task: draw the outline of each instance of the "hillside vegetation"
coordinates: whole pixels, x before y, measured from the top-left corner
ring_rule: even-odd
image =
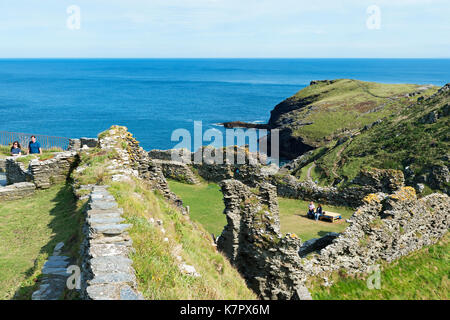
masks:
[[[275,107],[271,114],[269,125],[273,128],[290,131],[291,138],[301,138],[305,144],[315,147],[319,147],[340,136],[345,132],[358,129],[377,120],[403,109],[407,105],[417,100],[418,95],[427,97],[435,93],[439,87],[408,84],[385,84],[347,79],[314,82],[309,86],[305,88],[292,97],[287,99]]]
[[[327,300],[429,300],[433,299],[438,300],[448,300],[450,297],[450,283],[449,279],[450,269],[450,255],[449,236],[447,235],[436,244],[422,249],[398,260],[390,264],[386,263],[380,266],[380,289],[368,289],[367,282],[368,275],[361,275],[357,278],[347,276],[343,273],[335,273],[329,278],[333,283],[330,287],[322,286],[319,280],[310,282],[310,288],[314,299]]]
[[[426,194],[436,190],[445,191],[449,189],[448,177],[449,155],[449,135],[450,90],[446,87],[439,89],[435,87],[422,87],[415,85],[394,85],[367,83],[350,80],[339,80],[331,82],[322,82],[306,88],[288,100],[292,104],[309,102],[304,107],[282,114],[278,121],[292,122],[288,126],[293,128],[298,121],[315,123],[309,125],[298,127],[293,131],[293,135],[298,136],[315,147],[307,161],[292,172],[301,179],[306,179],[308,170],[314,162],[315,167],[310,176],[322,184],[339,184],[343,186],[351,185],[352,179],[364,168],[373,167],[383,169],[396,169],[404,171],[408,184],[414,186],[418,183],[424,184]]]

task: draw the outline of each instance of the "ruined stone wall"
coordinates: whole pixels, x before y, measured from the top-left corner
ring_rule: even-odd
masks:
[[[392,193],[404,186],[404,177],[402,172],[395,170],[368,169],[363,171],[354,179],[353,183],[359,186],[343,188],[329,187],[321,187],[311,181],[300,181],[292,175],[287,174],[285,175],[273,176],[271,183],[277,186],[277,191],[280,196],[290,198],[316,201],[322,203],[356,208],[362,204],[362,199],[369,194],[379,192]]]
[[[330,233],[319,239],[312,239],[304,243],[294,235],[282,236],[279,231],[279,222],[275,187],[265,186],[257,193],[237,180],[227,180],[222,183],[227,224],[218,240],[218,246],[242,274],[252,289],[264,299],[309,299],[305,283],[310,277],[327,277],[332,271],[345,270],[348,274],[365,273],[371,267],[381,261],[390,262],[428,245],[434,244],[447,233],[450,223],[450,197],[444,194],[433,194],[418,200],[414,188],[404,187],[389,195],[384,193],[369,194],[363,200],[363,205],[358,208],[350,219],[350,225],[342,234]]]
[[[8,201],[20,199],[31,195],[35,193],[36,187],[33,183],[27,182],[19,182],[21,183],[16,183],[8,186],[2,187],[0,185],[0,201]]]
[[[26,182],[30,182],[33,178],[30,171],[26,169],[23,163],[16,161],[16,158],[12,157],[10,157],[6,159],[6,174],[7,184],[9,185],[17,183]]]
[[[23,163],[16,161],[18,159],[11,157],[6,159],[6,176],[8,185],[21,182],[33,182],[37,188],[49,188],[52,184],[66,180],[70,173],[78,158],[77,156],[77,152],[73,151],[66,151],[68,152],[55,153],[54,157],[44,161],[40,161],[39,159],[35,159],[30,162],[28,169],[25,168]]]
[[[249,187],[236,180],[224,180],[221,185],[226,208],[224,212],[227,216],[227,224],[217,242],[218,249],[222,251],[243,276],[249,287],[253,290],[263,299],[305,299],[310,298],[309,294],[303,284],[300,261],[298,254],[301,242],[297,237],[289,235],[283,237],[280,233],[277,197],[275,187],[268,184],[262,185],[257,194],[251,191]]]
[[[173,161],[181,162],[186,164],[190,164],[192,161],[192,154],[189,150],[185,149],[177,149],[163,150],[159,150],[155,149],[148,152],[148,156],[152,159],[158,160]]]
[[[164,177],[179,181],[184,183],[191,184],[198,184],[199,182],[195,175],[187,164],[180,162],[165,160],[156,160],[152,160],[156,165],[161,167]]]
[[[382,260],[390,262],[421,248],[435,243],[446,234],[450,225],[450,197],[444,194],[433,194],[417,200],[414,188],[405,187],[390,195],[380,193],[368,195],[364,200],[364,205],[358,208],[350,220],[350,226],[328,246],[323,249],[312,259],[308,260],[308,271],[312,274],[317,274],[343,268],[350,274],[355,273],[367,272],[368,268]]]
[[[75,166],[78,159],[77,152],[73,151],[68,151],[66,152],[58,153],[52,158],[44,161],[34,160],[30,162],[29,171],[32,176],[32,179],[35,184],[37,188],[42,188],[40,189],[49,188],[53,184],[60,182],[66,181],[66,180],[74,166]]]
[[[181,212],[187,213],[180,198],[179,198],[171,191],[162,171],[162,168],[155,163],[138,143],[131,133],[128,132],[126,127],[112,126],[108,135],[99,139],[99,147],[103,149],[115,149],[121,158],[119,165],[120,165],[122,171],[133,171],[131,173],[147,181],[154,189],[159,191],[163,196],[173,204],[178,207]],[[125,142],[127,145],[126,150],[117,147],[118,142]]]

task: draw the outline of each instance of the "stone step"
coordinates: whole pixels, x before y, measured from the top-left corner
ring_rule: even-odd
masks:
[[[95,216],[91,218],[88,218],[88,223],[92,226],[102,225],[106,225],[117,224],[122,222],[126,220],[125,219],[118,217],[107,217],[105,218],[101,217]]]
[[[128,255],[130,248],[125,244],[116,243],[112,244],[94,244],[90,246],[89,251],[90,256],[95,257],[93,258],[104,256],[128,256]]]
[[[132,260],[128,258],[121,256],[101,256],[103,257],[92,258],[90,262],[92,272],[95,278],[95,276],[107,273],[131,273],[134,271],[131,266],[132,264]]]
[[[134,286],[136,285],[136,277],[131,273],[106,273],[104,274],[100,274],[96,276],[91,280],[89,280],[89,284],[91,285],[98,284],[121,284],[119,283],[128,284]]]
[[[91,209],[86,211],[87,215],[90,216],[100,214],[115,214],[122,215],[123,213],[123,209],[121,208],[114,208],[112,209],[105,210],[101,209]]]
[[[93,209],[98,209],[103,210],[114,209],[118,207],[118,204],[114,201],[104,201],[101,200],[97,201],[93,201],[89,203],[90,208]]]
[[[90,299],[95,300],[143,300],[143,297],[134,290],[128,285],[106,284],[97,284],[88,287],[87,292]]]
[[[91,246],[97,244],[119,244],[124,245],[128,247],[132,247],[132,241],[129,237],[128,235],[123,234],[119,236],[106,236],[98,238],[92,239],[89,242]]]
[[[96,235],[102,234],[107,235],[118,235],[122,234],[125,230],[129,229],[132,225],[130,224],[102,224],[98,225],[92,226],[90,228],[90,232],[93,237]]]

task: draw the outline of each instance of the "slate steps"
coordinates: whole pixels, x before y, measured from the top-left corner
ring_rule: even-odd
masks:
[[[123,209],[119,208],[114,198],[107,190],[107,186],[94,186],[89,197],[88,209],[86,213],[86,225],[85,230],[86,238],[83,256],[84,256],[83,264],[88,271],[84,273],[85,283],[85,287],[83,293],[85,299],[96,300],[143,300],[142,295],[136,290],[137,284],[134,270],[132,266],[132,261],[129,257],[129,253],[133,251],[132,242],[127,232],[132,225],[123,223],[126,220],[122,218]]]

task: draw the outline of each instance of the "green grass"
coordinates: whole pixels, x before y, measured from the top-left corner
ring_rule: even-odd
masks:
[[[314,299],[329,300],[397,300],[401,299],[410,300],[448,300],[450,297],[450,284],[449,280],[450,268],[450,255],[449,236],[447,235],[436,244],[422,249],[398,260],[390,264],[385,263],[381,265],[381,273],[380,290],[375,289],[371,290],[367,288],[366,282],[369,275],[364,275],[357,277],[345,277],[335,273],[330,279],[335,283],[330,287],[321,286],[318,280],[310,282],[310,290]]]
[[[384,84],[346,79],[341,79],[331,84],[319,84],[307,87],[288,99],[288,103],[294,104],[309,101],[306,105],[315,107],[312,111],[305,107],[288,112],[295,121],[291,124],[294,128],[294,136],[300,136],[309,144],[317,146],[323,145],[324,139],[339,135],[342,130],[348,130],[357,129],[378,119],[382,118],[402,109],[406,105],[417,99],[417,97],[411,98],[402,97],[407,93],[415,91],[421,86],[410,84]],[[437,91],[437,87],[425,91],[424,95],[428,96]],[[310,125],[297,127],[296,122],[314,122]],[[383,105],[385,106],[376,112],[367,112]]]
[[[170,188],[174,192],[182,199],[185,204],[191,206],[191,219],[202,224],[208,232],[220,235],[226,223],[226,218],[223,212],[224,208],[223,197],[219,187],[215,184],[189,185],[174,181],[169,181]],[[354,210],[348,208],[323,205],[325,211],[337,212],[342,214],[343,220],[333,223],[318,221],[318,222],[308,219],[305,217],[309,203],[308,201],[297,200],[284,198],[278,198],[279,203],[281,230],[284,233],[295,233],[304,241],[314,238],[320,237],[329,232],[341,232],[349,225],[344,221],[353,214]]]
[[[294,233],[299,236],[302,241],[306,241],[313,238],[319,238],[330,232],[343,232],[348,225],[344,220],[347,219],[353,214],[354,210],[349,208],[342,207],[338,207],[322,204],[324,211],[336,212],[342,214],[342,220],[332,223],[324,221],[317,221],[309,219],[306,216],[308,209],[309,202],[307,201],[283,198],[279,198],[280,224],[282,233]]]
[[[65,244],[70,256],[78,256],[80,226],[83,216],[77,207],[71,187],[59,184],[47,190],[37,191],[35,195],[25,199],[0,203],[0,300],[11,299],[30,299],[33,291],[37,289],[36,279],[40,278],[41,269],[48,256],[52,254],[55,245],[62,240]]]
[[[202,224],[208,232],[216,235],[220,235],[226,223],[226,217],[223,213],[224,207],[223,196],[219,186],[213,183],[203,183],[199,185],[190,185],[175,181],[169,180],[170,189],[182,199],[184,204],[189,206],[191,219]]]
[[[128,223],[132,223],[133,227],[129,231],[136,252],[132,255],[133,265],[136,272],[138,287],[146,299],[153,300],[172,300],[184,299],[191,300],[218,299],[222,300],[239,299],[256,299],[255,295],[246,285],[244,280],[223,255],[217,251],[213,245],[211,236],[203,227],[190,220],[188,216],[184,216],[178,211],[169,206],[161,197],[154,194],[143,181],[136,180],[131,182],[111,183],[110,190],[117,200],[120,207],[124,208],[124,215]],[[184,262],[195,267],[201,277],[196,278],[184,275],[178,269],[177,254],[181,257]],[[162,221],[165,233],[154,223],[149,222],[150,218]],[[163,240],[167,237],[168,241]]]

